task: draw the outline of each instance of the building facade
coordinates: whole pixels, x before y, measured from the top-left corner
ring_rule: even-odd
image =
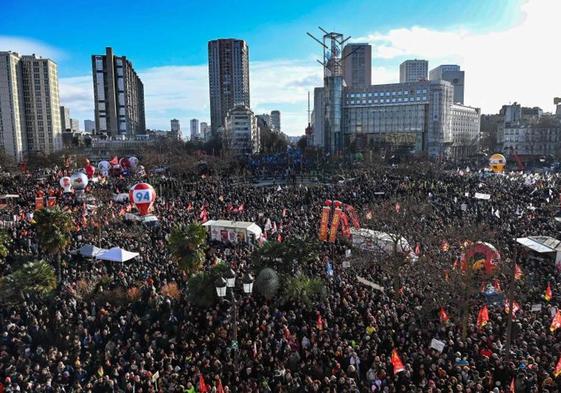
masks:
[[[225,119],[229,110],[238,105],[243,105],[249,108],[250,104],[249,71],[249,49],[245,41],[236,39],[219,39],[208,42],[209,74],[209,86],[211,121],[211,130],[214,134],[220,127],[224,127],[225,123]]]
[[[277,110],[273,110],[270,115],[271,121],[272,129],[278,132],[281,132],[281,112]]]
[[[84,120],[84,131],[88,133],[94,133],[95,131],[95,122],[91,120]]]
[[[95,120],[97,132],[106,134],[111,137],[124,136],[131,137],[146,133],[145,118],[144,95],[143,84],[134,69],[131,62],[124,56],[115,56],[112,49],[108,46],[105,55],[92,55],[92,66],[95,108]]]
[[[526,158],[537,158],[542,156],[555,155],[561,154],[561,120],[555,116],[551,115],[545,115],[541,109],[537,107],[530,108],[524,107],[517,103],[508,105],[504,105],[499,112],[502,119],[498,126],[497,133],[497,149],[507,156],[518,156]]]
[[[347,86],[350,87],[366,87],[372,85],[372,80],[371,73],[372,65],[371,45],[366,43],[354,43],[352,44],[347,44],[343,50],[343,77]]]
[[[204,142],[208,142],[211,138],[211,129],[207,122],[202,122],[199,124],[199,128],[200,136],[203,140]]]
[[[229,111],[226,118],[226,124],[224,130],[224,137],[225,145],[229,153],[233,156],[238,157],[260,153],[260,137],[256,117],[252,111],[247,106],[239,105]]]
[[[35,55],[27,56],[21,56],[14,52],[0,52],[0,123],[1,143],[7,155],[19,161],[25,158],[26,154],[35,153],[50,154],[62,148],[62,131],[58,84],[57,66],[52,60],[39,57]]]
[[[71,129],[70,114],[70,110],[67,108],[61,105],[60,109],[61,123],[62,131],[65,131]]]
[[[357,150],[372,149],[381,149],[433,156],[444,156],[454,158],[460,158],[474,153],[478,146],[480,119],[479,109],[453,104],[453,86],[447,81],[426,81],[377,85],[364,88],[343,88],[340,120],[342,137],[339,147],[334,150],[329,144],[329,140],[335,140],[336,136],[328,136],[325,124],[330,120],[326,115],[327,110],[324,95],[324,88],[316,88],[314,92],[314,106],[311,145],[323,148],[332,153],[351,147]]]
[[[454,89],[454,103],[464,104],[464,86],[465,74],[458,65],[440,65],[430,71],[429,79],[437,81],[440,80],[444,80],[449,82],[453,85]]]
[[[0,146],[6,155],[13,158],[18,162],[22,160],[27,150],[27,144],[25,118],[22,71],[20,62],[21,58],[18,53],[10,52],[0,52]]]
[[[413,60],[407,60],[400,64],[400,83],[415,82],[429,79],[428,78],[428,61],[415,59]]]
[[[199,138],[199,120],[197,119],[191,119],[190,122],[190,140],[193,141],[198,140]]]
[[[80,123],[78,119],[75,119],[71,118],[70,121],[70,128],[71,132],[79,132],[79,123]]]

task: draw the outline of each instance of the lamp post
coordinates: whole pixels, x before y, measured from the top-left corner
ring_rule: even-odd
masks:
[[[232,347],[234,350],[234,358],[236,373],[239,372],[239,356],[238,333],[238,300],[237,300],[234,292],[236,279],[236,274],[230,267],[223,277],[219,277],[215,282],[216,290],[219,299],[225,299],[228,292],[230,293],[230,301],[233,308],[233,329],[231,335],[232,343]],[[254,278],[247,272],[242,278],[243,286],[242,284],[243,293],[247,295],[252,294]],[[229,287],[230,291],[228,291]]]

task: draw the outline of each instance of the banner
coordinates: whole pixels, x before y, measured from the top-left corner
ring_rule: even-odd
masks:
[[[39,210],[43,208],[44,208],[44,198],[42,197],[36,197],[35,200],[35,210]]]
[[[341,214],[342,228],[342,232],[344,237],[348,239],[351,237],[349,222],[348,216],[347,216],[346,212],[342,212]]]
[[[358,215],[356,211],[353,206],[349,205],[345,205],[345,208],[346,210],[349,214],[352,224],[355,229],[360,229],[360,224]]]
[[[56,197],[48,197],[47,203],[47,207],[50,208],[52,208],[56,206]]]
[[[335,208],[332,222],[330,231],[329,242],[334,243],[336,239],[337,233],[339,226],[342,211],[340,207],[341,206],[341,202],[337,201],[335,201]]]
[[[331,208],[331,204],[333,203],[329,200],[327,200],[322,210],[322,215],[321,219],[319,235],[319,239],[322,241],[327,241],[328,235],[328,229],[329,219]]]

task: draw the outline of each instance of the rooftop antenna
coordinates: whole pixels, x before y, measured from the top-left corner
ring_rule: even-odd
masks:
[[[310,100],[310,93],[308,90],[308,111],[307,109],[308,115],[308,124],[305,130],[305,134],[307,135],[311,135],[313,133],[313,129],[311,125],[311,119]]]

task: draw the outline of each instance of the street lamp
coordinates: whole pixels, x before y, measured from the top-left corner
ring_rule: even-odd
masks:
[[[226,296],[227,286],[227,282],[224,278],[220,277],[215,281],[215,283],[216,291],[219,298],[223,298]]]
[[[248,273],[246,273],[243,278],[243,290],[245,294],[252,294],[253,284],[254,281],[252,276]]]
[[[236,274],[230,267],[223,277],[219,277],[215,282],[216,291],[219,298],[223,300],[226,296],[228,291],[227,289],[230,288],[231,304],[233,307],[233,313],[232,347],[234,351],[236,368],[237,373],[239,370],[239,347],[237,338],[238,334],[238,311],[237,300],[234,292],[235,288]],[[243,292],[247,295],[251,294],[253,289],[253,277],[249,273],[245,273],[242,279],[243,283]]]

